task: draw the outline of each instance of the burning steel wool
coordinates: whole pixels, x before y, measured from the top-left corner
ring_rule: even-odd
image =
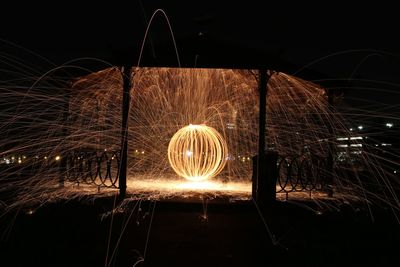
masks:
[[[226,158],[228,151],[227,144],[223,138],[214,128],[203,125],[191,125],[184,127],[177,131],[171,139],[168,148],[168,158],[171,166],[178,175],[192,181],[202,181],[214,177],[220,173],[224,167],[226,162]]]
[[[258,72],[253,70],[171,68],[132,68],[127,135],[127,193],[137,199],[142,197],[156,200],[171,197],[187,197],[205,194],[216,196],[222,195],[242,199],[251,197],[251,182],[253,171],[253,159],[258,153],[258,127],[259,111]],[[50,93],[44,89],[49,86],[45,76],[24,91],[23,87],[13,91],[11,86],[6,90],[7,101],[2,100],[1,129],[3,137],[7,137],[2,143],[2,180],[8,184],[0,190],[10,192],[10,207],[33,202],[41,204],[47,201],[87,195],[98,196],[117,192],[121,161],[122,95],[123,76],[120,68],[112,67],[74,80],[70,89],[63,84]],[[395,193],[392,189],[394,174],[384,170],[379,159],[359,135],[354,137],[345,120],[338,112],[328,107],[326,91],[316,84],[282,73],[272,73],[268,83],[266,131],[266,148],[279,153],[277,192],[287,197],[290,192],[293,197],[301,191],[310,196],[320,196],[325,187],[325,177],[329,176],[336,198],[351,201],[355,198],[370,203],[374,198],[398,208]],[[387,191],[382,195],[365,187],[372,178]],[[335,164],[333,169],[327,169],[326,160],[330,150]],[[343,136],[347,136],[346,151],[342,151]],[[349,160],[342,160],[347,154]],[[367,171],[377,174],[369,175]]]
[[[344,116],[378,117],[389,118],[384,127],[396,129],[399,119],[391,114],[335,107],[333,103],[341,98],[318,84],[281,72],[270,70],[265,72],[249,69],[227,69],[139,67],[148,31],[155,14],[163,14],[169,27],[177,56],[177,63],[181,65],[171,26],[163,10],[157,9],[150,19],[139,55],[137,67],[112,67],[107,63],[102,71],[92,72],[74,61],[42,73],[23,61],[2,52],[0,59],[10,69],[0,69],[6,79],[0,81],[0,216],[11,211],[26,211],[26,216],[35,216],[36,207],[65,199],[93,199],[113,196],[113,207],[102,215],[101,220],[110,218],[105,266],[117,265],[122,237],[135,221],[138,231],[145,229],[139,224],[147,224],[147,233],[143,251],[130,248],[129,254],[136,253],[134,267],[145,261],[157,200],[195,198],[202,202],[201,222],[208,222],[207,211],[208,199],[219,198],[232,202],[252,199],[257,212],[273,245],[283,245],[271,230],[252,194],[260,181],[266,184],[267,176],[260,175],[261,154],[278,155],[265,166],[278,177],[268,185],[278,201],[292,201],[319,214],[325,209],[337,209],[344,203],[363,203],[371,213],[370,204],[390,207],[399,223],[400,204],[398,196],[400,163],[398,151],[386,153],[383,148],[390,147],[390,143],[373,143],[360,124],[354,129]],[[80,77],[63,77],[69,68],[88,71]],[[258,127],[265,124],[265,130]]]

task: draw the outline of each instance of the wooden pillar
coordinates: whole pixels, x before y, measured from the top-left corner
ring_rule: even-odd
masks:
[[[253,160],[253,198],[255,198],[256,202],[260,204],[266,204],[275,200],[276,194],[276,190],[275,185],[277,176],[275,171],[276,167],[277,155],[274,153],[270,153],[266,154],[266,121],[267,99],[267,89],[268,82],[271,76],[265,69],[259,69],[259,127],[258,150],[258,155]]]
[[[128,123],[130,103],[131,74],[131,67],[127,66],[122,67],[123,89],[122,112],[122,118],[121,141],[121,153],[120,157],[121,157],[119,177],[119,181],[118,186],[119,184],[120,197],[121,199],[125,198],[126,194],[127,184],[127,168],[128,146],[128,139],[129,127]]]

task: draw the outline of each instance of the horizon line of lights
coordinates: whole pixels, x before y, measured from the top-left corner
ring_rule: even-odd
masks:
[[[7,165],[16,163],[21,164],[26,160],[31,159],[24,155],[24,156],[20,156],[16,157],[15,156],[7,157],[3,157],[3,158],[0,162],[0,164],[5,164]],[[59,161],[61,160],[61,156],[60,155],[57,155],[53,157],[55,161]],[[39,158],[39,156],[33,156],[32,158],[36,160],[40,159]],[[47,155],[42,158],[47,161],[48,159]]]
[[[385,127],[389,128],[393,128],[394,127],[394,123],[390,122],[386,122],[385,125]],[[364,128],[364,126],[363,125],[359,125],[356,127],[358,130],[363,130]],[[355,128],[353,127],[349,128],[350,131],[354,131]]]

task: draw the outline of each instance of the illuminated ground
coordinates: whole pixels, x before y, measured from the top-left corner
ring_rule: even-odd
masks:
[[[251,200],[251,184],[249,181],[237,182],[225,182],[210,180],[198,182],[188,181],[183,178],[178,178],[169,179],[163,178],[155,179],[151,179],[145,176],[136,176],[134,177],[129,177],[127,183],[127,195],[133,199],[143,199],[162,200],[174,198],[187,199],[201,199],[206,198],[210,199],[223,197],[232,201],[239,200]],[[61,196],[63,191],[68,195],[75,195],[104,196],[111,195],[117,193],[119,189],[111,188],[99,187],[89,184],[79,184],[67,182],[64,188],[60,188],[58,191]]]
[[[127,188],[128,188],[127,193],[133,195],[141,195],[150,196],[155,199],[160,199],[174,197],[188,198],[200,196],[218,197],[226,196],[232,199],[243,200],[250,199],[251,195],[251,182],[223,182],[214,180],[210,180],[198,182],[188,181],[183,178],[179,179],[142,179],[137,177],[135,178],[128,179]]]
[[[223,182],[215,179],[199,182],[188,181],[183,178],[167,178],[151,179],[146,176],[137,176],[133,177],[129,177],[127,183],[127,194],[129,199],[136,200],[144,199],[158,201],[172,199],[179,201],[185,199],[197,202],[203,200],[224,199],[231,202],[238,201],[250,201],[252,194],[252,186],[251,181]],[[323,206],[330,205],[334,205],[342,203],[356,203],[363,200],[350,192],[335,192],[334,197],[328,197],[327,192],[314,190],[310,191],[285,192],[278,192],[281,188],[277,186],[277,194],[276,196],[278,201],[289,201],[314,202],[318,204],[325,203]],[[59,190],[71,195],[77,195],[99,197],[118,194],[118,189],[112,188],[97,187],[92,185],[70,183],[66,183],[65,188]]]

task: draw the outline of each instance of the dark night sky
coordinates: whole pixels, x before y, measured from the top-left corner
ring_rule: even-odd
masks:
[[[339,2],[332,4],[326,3],[322,5],[296,6],[286,3],[264,5],[253,1],[225,4],[229,1],[215,1],[205,0],[194,3],[181,3],[184,1],[145,1],[135,0],[128,4],[108,3],[84,4],[71,1],[58,1],[51,4],[38,3],[24,4],[19,3],[2,5],[1,24],[1,37],[34,50],[57,62],[83,55],[107,57],[114,48],[138,47],[143,37],[145,27],[153,11],[158,8],[163,8],[170,18],[178,43],[178,47],[185,55],[194,50],[199,51],[208,44],[218,44],[234,50],[237,54],[244,53],[249,49],[265,51],[276,49],[291,53],[293,48],[308,48],[303,51],[303,56],[294,59],[309,60],[331,52],[349,49],[373,48],[392,50],[397,48],[395,32],[398,22],[390,6],[381,5],[350,7]],[[153,39],[164,44],[170,37],[165,23],[158,17],[150,34]],[[165,50],[172,47],[158,47],[155,43],[155,49],[160,53],[173,52]],[[138,51],[128,51],[127,56],[137,57]],[[202,53],[214,53],[209,50]],[[297,54],[298,50],[293,50],[293,54]],[[199,31],[205,35],[199,36]]]
[[[24,4],[18,3],[3,5],[0,20],[1,25],[0,38],[22,46],[35,52],[58,65],[72,59],[83,57],[93,57],[105,60],[113,64],[127,61],[136,64],[145,29],[152,12],[158,8],[163,8],[169,16],[174,32],[183,66],[193,67],[197,55],[197,66],[227,67],[256,67],[272,58],[279,59],[273,65],[284,71],[302,76],[305,68],[338,79],[358,78],[389,82],[400,84],[400,52],[396,34],[398,23],[396,8],[383,4],[351,6],[336,1],[330,3],[302,5],[284,2],[263,4],[252,1],[233,3],[217,1],[154,1],[135,0],[127,4],[111,2],[93,4],[55,1],[51,4],[37,3]],[[165,21],[158,16],[154,21],[145,50],[142,64],[175,65],[176,61],[170,36]],[[397,98],[381,96],[383,102],[397,102]],[[9,50],[5,53],[14,53]]]

